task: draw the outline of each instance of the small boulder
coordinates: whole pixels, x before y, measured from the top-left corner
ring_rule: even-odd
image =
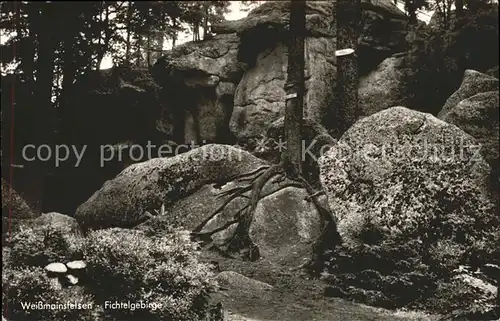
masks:
[[[75,260],[77,261],[73,261],[66,263],[67,269],[68,267],[68,271],[72,276],[76,278],[76,282],[77,282],[85,277],[87,264],[84,261],[80,260]]]
[[[75,260],[77,261],[73,261],[66,263],[67,268],[71,270],[80,270],[85,269],[87,265],[86,264],[84,261],[80,260]]]
[[[1,181],[2,205],[2,239],[5,240],[8,236],[8,234],[14,235],[17,230],[27,222],[36,217],[37,215],[21,196],[2,178]]]

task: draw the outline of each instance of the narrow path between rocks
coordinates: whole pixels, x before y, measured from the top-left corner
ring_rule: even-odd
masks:
[[[211,253],[206,259],[218,264],[220,271],[233,271],[252,279],[256,280],[254,285],[248,284],[245,279],[240,282],[222,282],[220,291],[214,295],[215,299],[223,302],[226,321],[358,321],[379,320],[390,321],[413,320],[430,321],[439,320],[439,316],[431,316],[418,312],[392,311],[368,306],[336,298],[330,298],[322,295],[326,284],[318,280],[310,280],[303,272],[276,265],[264,259],[252,263],[218,257]],[[267,283],[270,287],[260,282]]]

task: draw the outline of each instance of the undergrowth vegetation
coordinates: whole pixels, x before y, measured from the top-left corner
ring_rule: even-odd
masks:
[[[147,236],[140,231],[121,229],[112,229],[93,231],[79,242],[67,235],[63,235],[46,228],[25,227],[13,237],[9,247],[3,247],[3,254],[8,257],[3,261],[2,284],[2,301],[9,321],[74,320],[80,321],[95,320],[96,313],[106,320],[148,320],[197,321],[205,319],[210,308],[209,294],[216,289],[211,265],[198,261],[198,245],[190,241],[189,234],[178,232],[156,238]],[[63,277],[55,277],[48,275],[44,268],[46,264],[56,262],[65,263],[77,259],[83,259],[87,264],[84,281],[69,287],[63,282]],[[68,302],[91,305],[88,309],[70,309],[66,306],[58,309],[27,309],[20,304],[39,302],[63,305]],[[110,305],[117,302],[130,305],[116,308]]]

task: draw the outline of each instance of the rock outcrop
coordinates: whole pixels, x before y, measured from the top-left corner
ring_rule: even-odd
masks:
[[[405,76],[409,73],[405,65],[405,59],[404,55],[388,57],[373,71],[365,77],[361,78],[358,89],[359,101],[359,107],[364,116],[369,116],[385,109],[395,106],[408,106],[409,98],[408,88],[405,83]]]
[[[234,178],[258,170],[267,163],[242,150],[224,145],[207,145],[169,159],[154,159],[147,162],[132,165],[114,179],[109,181],[86,202],[77,209],[76,218],[84,228],[134,227],[149,234],[160,235],[181,227],[190,230],[196,230],[202,233],[216,232],[211,236],[217,245],[227,242],[234,233],[238,216],[247,206],[249,192],[230,201],[231,193],[225,193],[249,183]],[[254,221],[250,229],[250,236],[259,247],[261,255],[272,261],[293,264],[297,263],[310,256],[313,243],[320,234],[321,222],[313,203],[308,201],[306,191],[289,181],[280,182],[271,181],[267,183],[262,192],[262,197],[257,207]],[[228,202],[224,209],[217,213],[218,208]],[[156,211],[163,206],[163,211]]]
[[[468,71],[469,74],[467,79],[456,93],[452,95],[440,114],[439,118],[458,127],[476,139],[481,146],[480,153],[490,165],[492,169],[491,176],[491,186],[493,193],[498,195],[500,186],[499,149],[499,92],[497,86],[496,90],[488,91],[498,85],[498,79],[494,80],[489,78],[485,75]],[[471,82],[474,75],[477,80]],[[464,99],[455,104],[455,102],[464,97]]]
[[[488,92],[479,93],[463,100],[449,110],[440,117],[443,120],[458,127],[476,139],[481,146],[481,153],[487,162],[492,166],[498,166],[499,158],[499,153],[498,149],[499,143],[499,91],[486,91]]]
[[[277,1],[269,1],[252,10],[246,18],[213,25],[210,30],[216,35],[204,41],[186,43],[175,48],[159,59],[152,70],[155,80],[163,87],[162,96],[164,103],[162,123],[172,131],[173,140],[181,143],[193,141],[199,143],[203,141],[225,143],[236,142],[247,145],[248,140],[259,136],[274,121],[282,116],[285,97],[283,88],[286,76],[287,62],[287,48],[286,43],[289,19],[288,3]],[[327,1],[312,1],[307,3],[306,29],[308,33],[306,39],[306,87],[305,106],[306,116],[323,125],[334,103],[335,72],[335,36],[332,30],[334,13],[332,3]],[[406,48],[405,33],[406,17],[390,0],[363,1],[363,27],[359,45],[360,69],[362,74],[372,70],[385,58]]]
[[[204,141],[211,142],[224,142],[229,140],[228,124],[233,108],[233,99],[236,86],[241,78],[245,64],[238,61],[237,56],[240,40],[236,34],[222,34],[201,42],[190,42],[176,47],[158,60],[152,71],[157,83],[163,87],[162,95],[165,103],[161,118],[165,124],[171,123],[172,138],[179,143],[190,142],[200,143]]]
[[[399,107],[393,107],[358,121],[320,161],[321,181],[327,195],[331,209],[338,219],[338,231],[348,245],[367,244],[380,245],[386,242],[407,242],[425,231],[438,228],[443,230],[442,234],[433,238],[427,249],[428,253],[438,253],[443,246],[451,246],[449,255],[455,259],[441,262],[439,257],[433,257],[440,266],[461,259],[464,252],[472,247],[471,240],[480,241],[482,231],[475,231],[477,225],[487,232],[498,227],[498,221],[488,191],[488,177],[490,168],[478,151],[477,142],[465,132],[430,115]],[[444,231],[459,226],[469,235],[466,240]],[[429,242],[425,236],[422,241]]]
[[[252,11],[246,18],[236,22],[227,22],[222,26],[216,26],[215,31],[220,32],[236,31],[241,37],[239,57],[249,65],[236,89],[233,112],[230,123],[230,129],[240,143],[246,144],[248,139],[259,137],[270,123],[282,116],[285,102],[284,83],[286,79],[287,57],[286,35],[288,28],[289,9],[287,4],[282,2],[267,2]],[[333,13],[332,3],[319,1],[308,3],[306,14],[306,26],[308,34],[305,42],[306,72],[306,92],[304,102],[305,116],[332,129],[336,124],[327,124],[334,101],[336,70],[334,55],[335,47],[335,36],[331,29]],[[359,61],[368,62],[367,66],[360,66],[362,74],[372,69],[386,57],[405,48],[404,32],[405,16],[389,1],[378,1],[374,3],[363,2],[363,26],[359,46]],[[384,34],[378,34],[376,30],[384,30]]]

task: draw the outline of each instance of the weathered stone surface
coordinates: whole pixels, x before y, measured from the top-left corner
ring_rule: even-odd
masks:
[[[43,225],[52,230],[58,230],[61,234],[66,235],[83,236],[79,225],[75,218],[62,214],[55,212],[45,213],[35,219],[33,223],[36,226],[41,226]]]
[[[405,67],[404,56],[394,56],[386,59],[373,71],[365,77],[361,78],[358,91],[359,99],[359,106],[364,116],[369,116],[385,109],[395,106],[408,106],[408,98],[409,94],[405,85],[405,75],[407,71]]]
[[[448,99],[438,114],[438,117],[441,118],[460,102],[465,99],[473,96],[479,93],[490,91],[498,90],[499,84],[498,78],[492,77],[474,70],[466,70],[464,74],[463,81],[458,90],[453,93]]]
[[[426,249],[415,249],[416,254],[411,254],[421,262],[424,257],[431,257],[436,267],[449,269],[463,259],[467,262],[467,253],[481,242],[485,242],[490,250],[497,251],[491,237],[500,230],[495,205],[491,202],[488,187],[489,166],[477,152],[477,142],[470,136],[455,126],[446,123],[430,115],[400,107],[392,107],[359,121],[345,133],[336,146],[332,147],[320,160],[321,182],[326,192],[332,211],[338,219],[338,229],[347,246],[352,247],[365,244],[395,248],[413,242],[429,242]],[[445,231],[451,229],[467,233],[467,238],[456,237],[451,233],[444,232],[433,237],[429,236],[426,231],[438,230]],[[483,227],[480,231],[475,226]]]
[[[270,261],[284,264],[288,266],[298,266],[302,264],[311,257],[313,243],[321,233],[321,224],[319,215],[315,208],[313,202],[307,201],[308,193],[303,189],[292,187],[287,188],[277,191],[262,199],[256,209],[253,226],[252,224],[249,234],[259,248],[261,255]]]
[[[1,181],[2,205],[2,239],[13,233],[25,222],[36,217],[37,215],[20,195],[10,187],[8,183],[2,178]]]
[[[259,248],[261,256],[272,262],[285,264],[290,266],[299,265],[311,256],[313,243],[319,235],[321,224],[319,216],[312,202],[307,201],[307,192],[301,188],[284,186],[291,183],[286,180],[282,184],[271,181],[264,186],[262,197],[257,206],[253,223],[250,230],[250,236]],[[233,236],[236,226],[235,216],[248,204],[249,193],[230,201],[220,213],[211,217],[219,208],[229,200],[229,196],[219,196],[224,192],[242,186],[247,183],[231,181],[221,186],[213,184],[207,184],[189,195],[166,207],[164,215],[153,217],[135,228],[154,235],[162,235],[180,227],[191,230],[201,226],[201,234],[221,229],[211,237],[217,245],[223,245]]]
[[[245,276],[235,272],[231,271],[223,271],[217,275],[216,280],[224,289],[237,289],[241,291],[246,291],[252,293],[258,293],[264,291],[268,291],[273,289],[273,286],[263,282],[249,278]]]
[[[498,148],[499,144],[499,91],[489,91],[474,95],[461,101],[439,118],[458,127],[476,139],[481,146],[481,153],[487,162],[491,165],[498,165],[499,159],[499,152]]]
[[[132,227],[146,220],[147,216],[146,211],[152,214],[164,204],[169,206],[176,201],[192,193],[206,184],[227,180],[236,175],[248,172],[266,163],[244,151],[230,146],[210,144],[171,158],[157,158],[130,166],[113,179],[108,181],[85,202],[77,209],[75,217],[83,228]]]
[[[279,42],[271,48],[259,53],[254,66],[246,71],[236,90],[234,102],[234,109],[231,117],[230,128],[233,134],[241,140],[252,137],[257,137],[264,132],[271,122],[283,116],[285,99],[284,85],[287,71],[287,48],[283,43]],[[306,38],[305,48],[306,56],[306,92],[304,102],[305,116],[320,123],[324,120],[328,112],[328,106],[332,100],[336,69],[331,58],[334,54],[334,45],[331,39],[324,37],[320,38]]]
[[[162,114],[163,123],[170,123],[171,133],[174,140],[178,142],[191,142],[200,143],[204,140],[210,142],[226,142],[228,134],[228,120],[231,114],[233,107],[234,88],[242,76],[245,64],[238,61],[237,56],[240,39],[234,34],[225,34],[200,42],[190,42],[176,47],[170,51],[155,64],[152,71],[154,78],[163,88],[162,94],[165,99],[165,107]]]
[[[6,181],[2,177],[1,181],[2,203],[2,218],[12,217],[14,219],[28,219],[36,217],[36,215],[31,208],[25,201],[16,191],[12,189]]]

